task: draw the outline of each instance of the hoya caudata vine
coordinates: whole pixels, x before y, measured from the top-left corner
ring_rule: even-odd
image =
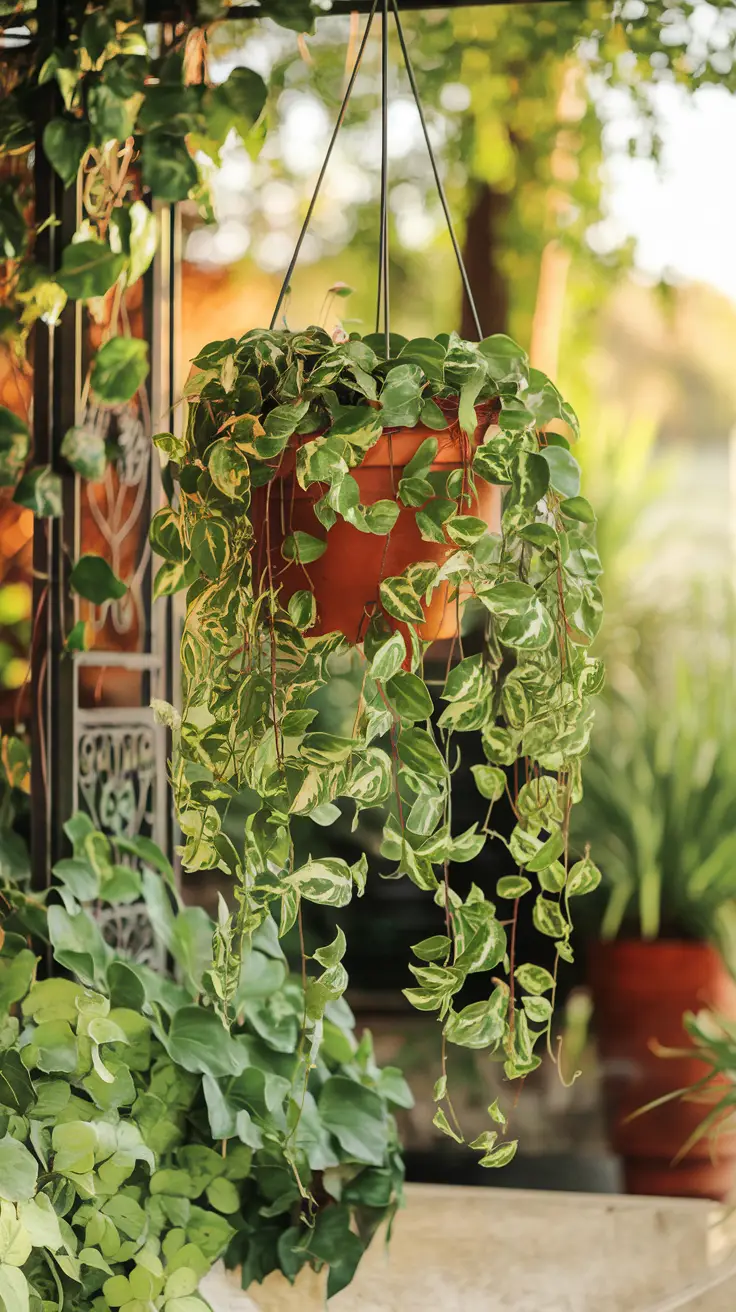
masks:
[[[222,868],[235,878],[238,915],[221,925],[213,977],[222,1013],[227,1015],[238,970],[238,944],[275,910],[282,935],[296,923],[302,898],[340,908],[363,893],[370,870],[365,853],[352,865],[339,858],[296,860],[292,831],[295,816],[328,823],[344,809],[384,808],[383,855],[443,909],[446,932],[415,945],[407,999],[419,1010],[436,1012],[443,1036],[435,1124],[455,1137],[445,1071],[447,1044],[489,1050],[502,1060],[509,1079],[523,1077],[539,1066],[538,1042],[549,1034],[557,973],[515,957],[513,932],[521,898],[532,899],[534,926],[554,941],[557,958],[571,959],[571,899],[594,888],[600,876],[590,859],[568,863],[568,828],[603,670],[587,652],[602,617],[593,510],[579,492],[580,471],[560,428],[576,437],[577,420],[554,386],[506,336],[471,344],[453,335],[410,341],[392,335],[387,359],[382,336],[334,341],[318,327],[303,332],[256,331],[208,346],[194,361],[185,437],[163,434],[154,439],[165,458],[171,501],[152,521],[152,543],[164,561],[156,582],[159,593],[188,588],[182,645],[183,709],[176,721],[173,775],[187,869]],[[348,646],[341,631],[321,633],[309,570],[341,517],[367,534],[389,535],[402,507],[411,507],[424,542],[448,544],[444,563],[416,560],[399,575],[383,579],[360,647],[364,678],[349,737],[320,730],[313,698],[331,679],[331,661]],[[433,466],[438,439],[425,438],[391,499],[361,505],[354,474],[387,430],[422,423],[445,433],[453,406],[468,454],[461,470]],[[304,584],[286,600],[280,594],[280,567],[257,568],[258,534],[270,531],[255,511],[290,455],[301,489],[319,483],[318,533],[285,533],[282,565],[300,563]],[[483,629],[482,650],[466,657],[457,641],[436,707],[424,679],[425,644],[417,632],[434,589],[448,584],[460,608],[472,603]],[[463,901],[451,886],[454,863],[477,857],[494,832],[493,804],[510,788],[517,823],[507,842],[519,873],[472,889]],[[452,826],[452,780],[467,735],[480,735],[487,763],[473,766],[480,820],[463,833]],[[341,962],[317,953],[323,971],[308,978],[304,1025],[318,1030],[325,1004],[343,991],[348,980]],[[482,480],[504,490],[500,533],[467,511]],[[515,1141],[496,1142],[504,1117],[491,1111],[498,1123],[475,1141],[484,1165],[500,1165],[514,1154]],[[250,800],[242,842],[225,833],[227,810],[238,793]],[[455,1003],[468,974],[488,975],[487,999],[465,1006]],[[490,402],[496,421],[476,434],[476,406]]]

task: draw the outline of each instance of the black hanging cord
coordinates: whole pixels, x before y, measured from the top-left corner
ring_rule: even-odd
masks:
[[[392,0],[397,33],[406,70],[418,113],[435,181],[465,293],[479,340],[484,337],[462,254],[456,235],[443,185],[434,153],[420,98],[419,93],[400,18],[397,0]]]
[[[376,329],[379,332],[382,307],[386,359],[390,354],[388,183],[388,16],[389,0],[381,0],[382,11],[381,110],[381,164],[379,248]],[[483,334],[462,253],[458,242],[430,137],[399,14],[398,0],[391,0],[402,56],[419,117],[434,178],[465,293],[479,340]],[[373,0],[361,42],[316,185],[291,259],[282,284],[270,324],[273,330],[284,301],[313,213],[362,60],[379,0]]]
[[[321,169],[294,251],[283,281],[269,327],[274,328],[294,271],[313,213],[334,147],[358,73],[379,0],[373,1],[361,42]]]
[[[382,0],[381,98],[381,156],[379,257],[376,320],[376,333],[380,328],[381,308],[383,303],[385,346],[385,354],[388,360],[390,353],[389,261],[388,192],[388,21],[389,17],[388,0]]]

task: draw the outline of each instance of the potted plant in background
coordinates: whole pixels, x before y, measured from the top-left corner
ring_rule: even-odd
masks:
[[[601,939],[589,952],[589,977],[594,1000],[596,1028],[610,1104],[612,1144],[623,1157],[627,1189],[640,1193],[666,1193],[723,1198],[733,1182],[736,1139],[724,1136],[713,1156],[705,1140],[693,1138],[704,1113],[701,1104],[665,1099],[670,1090],[695,1083],[704,1073],[697,1052],[680,1051],[676,1060],[661,1061],[658,1048],[683,1049],[682,1013],[706,1007],[736,1019],[736,817],[736,707],[729,654],[712,653],[688,667],[683,660],[672,683],[606,697],[584,770],[585,793],[574,822],[575,842],[594,841],[608,899],[600,924]],[[628,1119],[638,1109],[663,1097],[665,1101],[645,1116]],[[685,1156],[678,1156],[686,1143],[694,1143]]]
[[[67,826],[74,854],[57,864],[54,890],[41,900],[12,885],[4,887],[0,982],[0,1211],[4,1238],[0,1255],[0,1299],[9,1312],[74,1307],[75,1312],[160,1308],[170,1312],[204,1312],[209,1305],[196,1291],[219,1257],[240,1270],[244,1288],[278,1269],[293,1281],[303,1266],[329,1267],[328,1295],[348,1284],[369,1241],[400,1202],[403,1172],[391,1107],[411,1105],[411,1094],[397,1069],[376,1067],[368,1032],[357,1043],[346,1003],[327,1000],[321,1030],[304,1046],[302,982],[291,977],[269,917],[254,935],[238,969],[232,1025],[224,1027],[210,968],[216,927],[200,908],[182,908],[171,890],[171,868],[149,839],[110,842],[79,814]],[[155,933],[174,961],[176,977],[167,977],[107,946],[94,913],[143,896]],[[340,936],[322,957],[323,976],[312,983],[313,994],[340,972]],[[144,863],[142,874],[122,862],[134,855]],[[45,946],[51,953],[51,974],[41,968]]]

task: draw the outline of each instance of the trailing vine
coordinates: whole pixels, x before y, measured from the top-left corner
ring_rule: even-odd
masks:
[[[453,335],[409,341],[393,334],[387,354],[383,336],[331,338],[318,327],[303,332],[257,331],[209,345],[195,358],[185,437],[162,433],[153,439],[168,464],[174,496],[152,521],[151,541],[164,562],[155,584],[159,593],[188,588],[181,652],[183,712],[158,707],[176,733],[173,777],[186,869],[226,869],[234,878],[238,912],[219,929],[227,949],[213,975],[223,1017],[230,1016],[239,944],[277,911],[281,936],[299,920],[302,899],[340,908],[363,893],[370,871],[365,853],[352,865],[337,857],[296,861],[292,825],[298,816],[329,826],[344,809],[384,808],[382,855],[444,909],[446,931],[414,945],[407,999],[420,1011],[436,1012],[442,1033],[442,1070],[435,1090],[437,1127],[461,1139],[447,1091],[447,1044],[486,1049],[502,1060],[508,1079],[523,1078],[541,1063],[535,1048],[544,1036],[550,1049],[556,972],[516,958],[515,931],[520,898],[532,899],[535,928],[554,942],[556,957],[571,961],[571,899],[595,888],[600,874],[588,856],[570,867],[567,848],[570,808],[580,795],[580,762],[586,748],[602,666],[586,652],[601,615],[593,510],[580,492],[580,473],[567,439],[548,425],[577,434],[576,416],[554,386],[509,338],[497,335],[475,345]],[[331,594],[314,572],[340,525],[351,525],[355,563],[362,534],[377,539],[378,560],[388,560],[400,515],[413,518],[424,555],[393,576],[383,569],[358,631],[324,631],[319,608]],[[517,821],[507,844],[519,873],[460,897],[451,885],[453,865],[478,857],[494,836],[493,805],[510,790]],[[460,617],[467,610],[482,627],[482,649],[465,656],[461,636],[450,643],[446,677],[436,709],[425,676],[428,618],[435,593]],[[332,659],[357,641],[364,672],[350,737],[321,731],[312,700],[330,680]],[[459,834],[452,827],[452,781],[468,733],[480,734],[486,761],[472,769],[485,819]],[[380,447],[413,433],[414,454],[394,467],[395,493],[364,503],[359,481]],[[305,1023],[316,1033],[325,1008],[348,984],[344,967],[333,961],[306,983]],[[495,1125],[474,1142],[484,1166],[499,1166],[513,1156],[516,1141],[496,1142],[504,1117],[494,1106]],[[484,486],[503,490],[503,510],[497,533],[476,513]],[[231,801],[238,795],[251,799],[242,842],[236,845],[225,829]],[[455,1005],[469,974],[488,975],[487,1000]],[[312,533],[293,509],[300,496],[311,504]],[[450,465],[437,462],[449,442],[462,454]]]

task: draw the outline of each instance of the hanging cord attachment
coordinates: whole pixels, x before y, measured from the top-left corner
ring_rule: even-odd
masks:
[[[382,310],[386,358],[390,357],[389,250],[388,196],[389,171],[388,164],[388,40],[389,0],[380,0],[382,21],[381,46],[381,163],[378,276],[376,322],[376,332],[380,331]],[[402,57],[417,110],[437,190],[465,294],[479,340],[483,335],[477,310],[459,243],[456,234],[423,109],[412,63],[409,54],[399,13],[398,0],[391,1]],[[275,327],[306,235],[358,74],[379,1],[374,0],[311,200],[280,290],[270,324],[271,330]]]

